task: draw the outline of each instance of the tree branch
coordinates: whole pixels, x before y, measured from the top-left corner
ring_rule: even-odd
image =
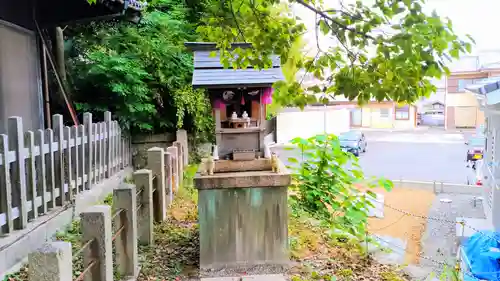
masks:
[[[367,39],[370,39],[376,41],[376,39],[370,35],[356,30],[356,29],[351,28],[339,22],[335,19],[324,12],[318,10],[314,7],[306,3],[305,1],[301,0],[295,0],[296,2],[322,17],[330,21],[334,24],[341,28],[357,34]]]

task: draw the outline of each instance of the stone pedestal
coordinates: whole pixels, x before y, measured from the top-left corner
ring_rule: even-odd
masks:
[[[285,265],[289,263],[288,244],[288,222],[287,189],[291,181],[291,175],[281,163],[280,173],[274,173],[270,171],[257,171],[216,173],[212,176],[204,175],[195,177],[195,186],[199,190],[198,197],[199,224],[200,238],[200,268],[205,269],[234,268],[250,267],[263,264],[270,265]]]

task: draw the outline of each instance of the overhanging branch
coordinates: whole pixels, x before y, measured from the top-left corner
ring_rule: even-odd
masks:
[[[295,0],[297,3],[305,7],[311,11],[325,19],[331,21],[333,25],[334,24],[341,28],[357,34],[367,39],[370,39],[375,41],[376,39],[370,35],[359,31],[353,28],[351,28],[339,22],[335,19],[324,12],[317,9],[311,5],[302,0]]]

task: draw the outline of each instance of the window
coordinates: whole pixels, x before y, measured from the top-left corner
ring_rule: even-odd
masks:
[[[380,117],[383,118],[388,118],[389,116],[389,109],[387,108],[380,108]]]
[[[403,106],[396,106],[395,109],[395,119],[398,120],[409,120],[409,106],[407,105]]]

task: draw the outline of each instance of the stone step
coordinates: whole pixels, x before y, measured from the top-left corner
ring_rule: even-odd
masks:
[[[286,278],[281,274],[267,274],[265,275],[251,275],[235,277],[218,277],[202,278],[201,281],[286,281]]]

